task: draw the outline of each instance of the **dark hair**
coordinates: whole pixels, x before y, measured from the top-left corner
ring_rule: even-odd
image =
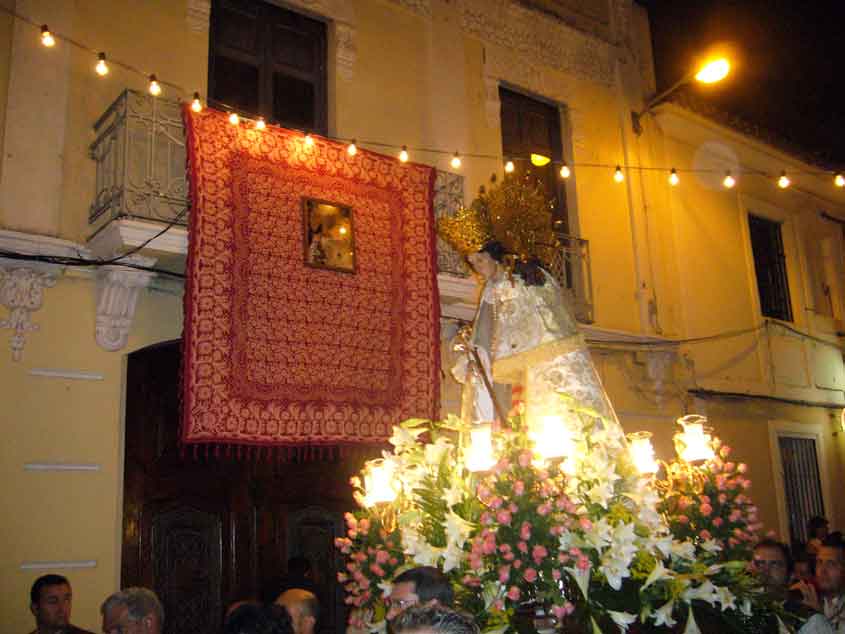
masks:
[[[410,569],[402,573],[393,580],[393,584],[404,583],[413,583],[420,603],[425,604],[435,599],[442,606],[452,607],[454,600],[454,592],[448,578],[437,568],[430,566],[424,566]]]
[[[821,516],[814,516],[808,521],[807,528],[808,535],[810,539],[815,538],[816,536],[816,532],[821,528],[827,527],[829,523],[827,519]]]
[[[225,621],[223,630],[224,634],[293,634],[291,620],[286,610],[280,606],[262,606],[251,604],[245,604],[233,611]]]
[[[754,547],[755,552],[761,548],[769,548],[779,550],[783,556],[786,563],[787,573],[791,574],[793,567],[793,560],[789,548],[783,543],[773,539],[767,538],[758,542]]]
[[[531,257],[523,259],[517,258],[514,265],[513,272],[521,277],[526,285],[531,286],[541,286],[545,284],[545,277],[543,273],[540,260],[536,257]],[[491,258],[497,262],[502,263],[509,254],[502,243],[495,240],[490,240],[482,247],[479,252],[488,254]]]
[[[47,574],[38,578],[31,587],[30,596],[32,604],[39,604],[42,589],[49,586],[66,585],[71,586],[67,578],[61,575],[55,574]]]
[[[479,628],[471,617],[442,606],[411,606],[400,614],[391,624],[394,634],[418,632],[433,632],[437,634],[479,634]]]

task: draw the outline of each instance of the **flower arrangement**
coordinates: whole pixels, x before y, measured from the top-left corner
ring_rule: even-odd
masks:
[[[526,605],[568,630],[598,632],[659,631],[682,626],[687,633],[699,632],[698,620],[742,632],[766,629],[766,617],[773,609],[742,562],[758,527],[755,510],[749,498],[745,466],[726,462],[730,450],[709,439],[708,448],[720,451],[700,463],[679,459],[665,465],[665,478],[641,472],[618,423],[570,403],[574,415],[560,430],[567,451],[549,458],[548,438],[517,412],[487,436],[488,447],[472,446],[480,442],[471,426],[452,416],[440,423],[412,419],[393,428],[393,453],[386,452],[378,466],[394,475],[378,492],[371,471],[352,481],[361,509],[346,516],[348,535],[336,543],[347,559],[346,572],[339,575],[353,609],[352,626],[372,631],[383,629],[391,578],[408,568],[421,565],[436,565],[451,578],[459,607],[473,614],[485,633],[512,631]],[[488,462],[478,460],[478,452],[491,455]]]

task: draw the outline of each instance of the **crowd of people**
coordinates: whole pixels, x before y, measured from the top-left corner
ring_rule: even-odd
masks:
[[[809,525],[807,546],[794,555],[785,544],[769,539],[761,541],[755,546],[750,568],[766,591],[783,602],[785,610],[807,620],[799,634],[845,634],[845,544],[840,533],[829,534],[826,519],[814,518]],[[259,599],[240,601],[229,606],[224,619],[223,634],[316,634],[320,608],[316,588],[307,568],[296,559],[288,566],[294,573],[271,583]],[[386,617],[392,634],[478,634],[478,628],[472,618],[455,610],[453,589],[447,577],[437,568],[425,566],[407,570],[393,579]],[[164,610],[156,594],[148,588],[126,588],[111,595],[101,604],[103,634],[162,634],[165,620]],[[33,634],[92,634],[71,624],[72,589],[68,578],[50,573],[37,579],[31,589],[31,610],[37,623]]]

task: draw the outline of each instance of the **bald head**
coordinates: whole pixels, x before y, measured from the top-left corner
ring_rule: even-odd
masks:
[[[312,593],[302,589],[290,589],[281,594],[277,599],[275,603],[282,606],[287,610],[291,617],[294,634],[314,634],[316,623],[319,613],[319,604],[316,596]]]

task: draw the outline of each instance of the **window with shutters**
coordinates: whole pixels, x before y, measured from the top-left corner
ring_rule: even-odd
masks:
[[[778,439],[791,541],[795,544],[806,543],[808,536],[806,532],[808,522],[812,517],[825,515],[816,441],[812,438],[781,436]]]
[[[326,23],[259,0],[214,0],[212,4],[209,66],[208,97],[210,105],[224,109],[234,109],[244,114],[263,117],[268,121],[279,125],[323,134],[327,134]]]
[[[762,316],[788,321],[792,321],[792,312],[785,256],[780,223],[751,214],[749,214],[749,231]]]

